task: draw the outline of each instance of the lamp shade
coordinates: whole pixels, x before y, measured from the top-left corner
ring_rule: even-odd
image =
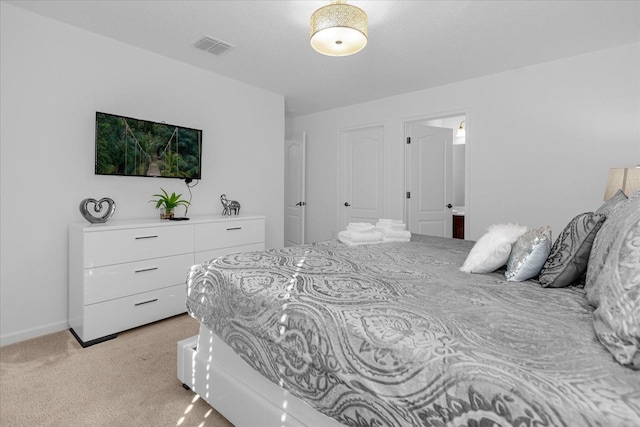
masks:
[[[640,166],[635,168],[611,168],[608,175],[607,186],[605,191],[604,200],[606,201],[615,195],[617,191],[621,189],[628,197],[635,192],[640,190]]]
[[[368,27],[368,21],[366,13],[357,7],[347,4],[343,1],[339,0],[318,9],[312,14],[310,22],[310,44],[319,53],[330,56],[346,56],[354,54],[362,50],[367,45]]]

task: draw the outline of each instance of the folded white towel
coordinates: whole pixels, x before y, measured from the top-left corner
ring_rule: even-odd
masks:
[[[359,245],[372,244],[382,243],[384,235],[385,234],[379,231],[371,230],[373,231],[363,232],[341,231],[338,235],[338,239],[342,242],[350,246],[355,246]]]
[[[352,241],[356,241],[369,242],[382,240],[385,234],[381,231],[376,229],[366,231],[362,232],[352,231],[348,231],[345,233],[349,233],[349,236]]]
[[[374,225],[367,223],[361,222],[363,223],[349,223],[347,227],[347,231],[351,231],[358,232],[374,230]]]
[[[389,223],[377,222],[376,227],[385,230],[405,230],[406,228],[406,224],[402,223],[397,223],[399,224],[393,223]]]
[[[350,246],[388,242],[409,242],[411,238],[411,233],[406,230],[406,224],[401,220],[380,218],[375,226],[366,222],[357,222],[349,223],[345,231],[341,231],[338,235],[338,239],[344,243]]]

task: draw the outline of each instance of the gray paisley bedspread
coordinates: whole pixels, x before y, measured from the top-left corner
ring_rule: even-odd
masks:
[[[253,368],[323,413],[350,426],[640,426],[640,373],[618,365],[593,334],[592,310],[581,288],[544,289],[535,281],[506,282],[502,273],[472,275],[458,271],[473,243],[466,241],[415,235],[411,243],[390,243],[351,247],[332,241],[273,250],[230,255],[192,268],[188,277],[187,311],[221,338]]]

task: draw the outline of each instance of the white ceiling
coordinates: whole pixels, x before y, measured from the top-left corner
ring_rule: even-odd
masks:
[[[349,1],[369,14],[369,43],[363,51],[353,56],[337,58],[317,54],[309,45],[309,19],[313,11],[330,1],[192,1],[40,0],[36,1],[16,0],[9,2],[17,6],[85,29],[285,96],[287,114],[301,115],[417,90],[634,42],[640,41],[640,1]],[[195,48],[193,44],[205,34],[236,47],[217,57]]]

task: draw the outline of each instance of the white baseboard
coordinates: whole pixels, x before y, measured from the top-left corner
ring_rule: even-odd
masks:
[[[6,335],[0,336],[0,347],[18,342],[37,337],[65,330],[69,328],[67,321],[63,321],[54,323],[41,327],[21,331]]]

